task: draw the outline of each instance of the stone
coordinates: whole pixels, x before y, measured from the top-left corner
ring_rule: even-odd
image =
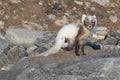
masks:
[[[28,79],[34,80],[38,79],[43,80],[69,80],[67,79],[72,80],[97,80],[95,79],[100,80],[111,80],[115,79],[119,80],[120,76],[118,76],[119,74],[120,68],[120,64],[119,60],[120,60],[119,58],[116,58],[120,56],[120,53],[119,56],[117,54],[119,53],[109,53],[107,54],[101,54],[94,56],[87,56],[83,58],[73,61],[70,61],[65,63],[59,64],[61,63],[35,63],[31,64],[19,74],[17,75],[16,80],[30,80]],[[112,56],[112,55],[116,55],[116,57]],[[25,66],[26,65],[27,67],[27,64],[23,65]],[[108,58],[107,56],[108,54]],[[111,55],[111,58],[110,56]]]
[[[65,16],[63,16],[63,19],[55,20],[55,24],[59,26],[62,26],[68,23],[67,17]]]
[[[76,0],[73,2],[79,5],[83,5],[83,2],[81,2]]]
[[[53,1],[52,5],[51,3],[51,8],[54,9],[59,10],[63,8],[62,4],[61,3],[57,1]]]
[[[38,2],[38,3],[41,7],[43,4],[42,2]]]
[[[4,39],[0,38],[0,55],[9,45],[9,43]]]
[[[110,0],[91,0],[91,2],[94,2],[104,7],[108,7],[110,4]]]
[[[8,71],[15,65],[12,64],[11,64],[1,67],[1,70],[4,71]]]
[[[113,15],[112,15],[108,18],[114,23],[116,23],[118,21],[118,17]]]
[[[41,38],[44,37],[45,32],[43,31],[27,30],[23,29],[7,29],[6,32],[5,38],[9,43],[9,44],[14,46],[15,45],[21,45],[25,47],[26,48],[34,45],[34,43],[37,38]]]
[[[27,48],[26,52],[29,54],[30,53],[36,49],[38,47],[36,46],[32,46],[28,48]]]
[[[119,45],[120,35],[120,33],[118,32],[114,32],[116,31],[112,32],[108,32],[110,33],[106,36],[106,39],[101,42],[102,44],[107,45],[114,45],[112,46],[117,45]]]
[[[35,42],[35,45],[38,47],[42,47],[40,46],[47,48],[49,48],[53,46],[55,42],[55,39],[57,35],[56,32],[49,32],[45,33],[43,38],[37,38]]]
[[[108,29],[105,27],[97,27],[96,29],[95,27],[94,33],[92,35],[93,39],[96,40],[103,40],[108,33]]]
[[[37,47],[39,48],[34,49],[34,53],[35,52],[41,53],[46,51],[47,50],[49,49],[41,46]]]
[[[88,55],[84,57],[79,58],[75,60],[73,60],[73,59],[67,62],[63,63],[44,63],[37,61],[32,61],[28,59],[27,58],[19,62],[15,65],[8,71],[6,72],[1,72],[0,70],[0,78],[4,80],[8,80],[8,79],[9,78],[9,80],[96,80],[114,80],[112,79],[119,80],[120,78],[119,74],[120,72],[120,50],[114,50],[108,53],[104,53],[93,55]],[[5,77],[7,76],[11,76],[10,77]],[[5,76],[3,76],[4,74]]]
[[[0,26],[4,26],[4,21],[0,21]]]
[[[45,29],[40,25],[38,24],[33,22],[23,21],[22,23],[22,27],[29,30],[38,30],[43,31]]]
[[[8,57],[4,52],[3,50],[2,53],[0,49],[0,70],[4,70],[5,71],[9,69],[7,68],[6,70],[7,63],[9,63],[10,62]]]
[[[116,45],[118,40],[112,37],[107,37],[103,42],[102,40],[102,44],[107,45]]]
[[[23,46],[13,46],[7,53],[8,58],[13,61],[19,61],[19,59],[21,59],[27,56],[28,56],[28,54]]]
[[[50,19],[55,20],[56,16],[53,14],[49,14],[48,17]]]
[[[85,2],[85,7],[90,7],[91,5],[91,3],[89,2]]]
[[[119,40],[120,38],[120,32],[119,32],[113,31],[115,32],[110,32],[109,35],[110,36]]]
[[[21,3],[21,0],[9,0],[13,3]]]
[[[120,47],[120,41],[119,39],[118,44]]]

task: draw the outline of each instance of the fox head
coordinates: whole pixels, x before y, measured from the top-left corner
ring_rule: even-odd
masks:
[[[95,15],[91,16],[93,15],[87,15],[83,14],[82,17],[82,24],[87,28],[90,30],[93,30],[97,25],[97,19]]]

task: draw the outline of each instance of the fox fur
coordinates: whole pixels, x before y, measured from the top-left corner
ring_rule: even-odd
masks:
[[[80,29],[82,26],[83,25],[72,23],[70,24],[64,25],[60,30],[57,35],[54,46],[45,52],[39,54],[38,56],[49,56],[47,55],[53,54],[57,52],[61,49],[64,49],[69,50],[73,48],[75,43],[76,38]]]
[[[56,38],[54,46],[46,51],[46,52],[41,53],[38,55],[36,56],[47,56],[51,54],[57,53],[60,49],[64,49],[69,50],[73,49],[74,45],[75,47],[75,51],[76,55],[79,55],[79,47],[80,45],[82,49],[84,38],[85,39],[88,38],[90,35],[91,31],[93,28],[93,26],[89,24],[88,25],[88,21],[92,21],[93,20],[93,16],[89,16],[83,15],[82,18],[82,23],[79,24],[75,23],[68,24],[63,26],[58,33]],[[84,53],[84,49],[81,50],[83,50]],[[96,20],[95,16],[94,17]]]

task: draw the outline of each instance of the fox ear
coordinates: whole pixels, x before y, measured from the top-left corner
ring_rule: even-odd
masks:
[[[94,16],[93,16],[96,23],[97,25],[97,18],[95,14]]]
[[[84,13],[82,16],[82,23],[84,23],[86,16]]]

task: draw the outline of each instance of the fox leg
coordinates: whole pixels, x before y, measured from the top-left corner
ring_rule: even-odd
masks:
[[[80,43],[80,47],[82,55],[86,55],[86,53],[84,51],[84,47],[85,47],[84,43]]]
[[[76,40],[75,45],[75,52],[76,56],[80,56],[79,52],[80,48],[80,45],[78,40]]]
[[[80,49],[82,54],[82,55],[86,55],[84,51],[84,48],[85,46],[83,41],[76,40],[75,47],[75,52],[76,56],[80,56]]]

